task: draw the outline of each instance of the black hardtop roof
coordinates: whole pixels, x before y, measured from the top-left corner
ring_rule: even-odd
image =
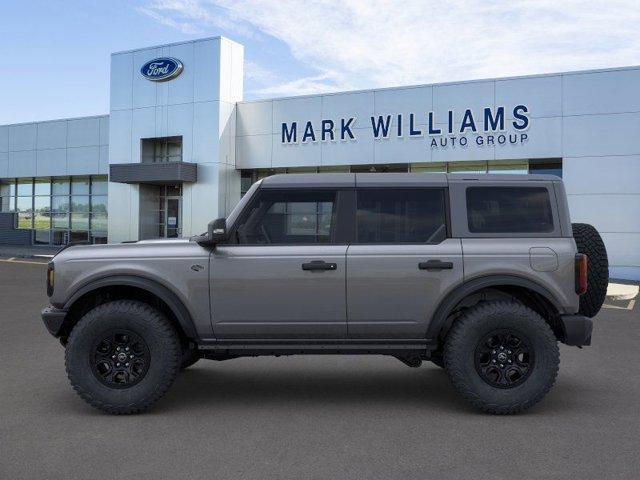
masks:
[[[326,188],[369,187],[393,187],[446,186],[450,183],[522,182],[543,181],[560,181],[560,178],[553,175],[529,174],[486,174],[438,173],[297,173],[290,174],[276,174],[262,179],[261,188],[296,188],[300,187],[317,188]]]

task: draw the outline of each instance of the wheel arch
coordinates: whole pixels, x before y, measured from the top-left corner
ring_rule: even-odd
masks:
[[[68,312],[63,329],[63,336],[67,335],[78,320],[89,309],[107,301],[124,298],[141,300],[153,304],[161,310],[174,325],[181,337],[185,340],[197,338],[197,334],[191,314],[178,296],[168,288],[151,279],[134,275],[116,275],[95,279],[76,290],[65,302],[63,308]]]
[[[428,339],[439,340],[447,333],[455,319],[454,314],[458,308],[467,299],[491,291],[500,292],[521,301],[540,313],[557,335],[561,335],[561,327],[555,323],[562,309],[561,304],[551,291],[533,280],[515,275],[490,275],[472,279],[459,285],[451,291],[447,295],[439,304],[429,325],[426,335]]]

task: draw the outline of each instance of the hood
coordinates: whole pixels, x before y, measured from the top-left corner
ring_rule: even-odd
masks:
[[[176,239],[165,239],[143,240],[139,241],[96,245],[79,245],[67,247],[59,252],[54,258],[55,261],[78,260],[104,259],[108,258],[119,259],[130,257],[136,258],[145,257],[179,256],[195,254],[204,250],[201,246],[187,238],[180,238]]]

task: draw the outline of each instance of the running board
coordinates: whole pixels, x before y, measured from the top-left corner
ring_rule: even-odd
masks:
[[[405,339],[371,340],[254,340],[233,339],[235,340],[219,340],[210,342],[202,341],[197,347],[206,354],[208,352],[238,356],[285,355],[308,354],[368,354],[401,355],[414,354],[426,356],[438,346],[434,343],[427,340]]]

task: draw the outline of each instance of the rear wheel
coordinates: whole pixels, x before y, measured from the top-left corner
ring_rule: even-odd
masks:
[[[144,303],[136,301],[121,300],[103,304],[86,313],[72,330],[66,348],[66,368],[69,379],[76,392],[89,404],[108,413],[125,414],[137,413],[147,409],[164,395],[176,377],[181,359],[181,349],[177,333],[170,323],[159,311]]]
[[[605,299],[609,280],[608,263],[608,258],[606,249],[603,241],[596,228],[589,224],[575,223],[572,224],[573,234],[577,247],[579,253],[586,254],[588,258],[587,279],[587,290],[584,294],[580,296],[580,302],[579,313],[588,317],[593,317],[598,313]]]
[[[452,326],[445,343],[444,356],[445,368],[456,390],[475,407],[483,411],[495,414],[512,414],[525,410],[540,401],[550,389],[555,381],[559,366],[559,351],[556,338],[544,319],[531,309],[517,302],[497,301],[482,303],[470,309]]]

